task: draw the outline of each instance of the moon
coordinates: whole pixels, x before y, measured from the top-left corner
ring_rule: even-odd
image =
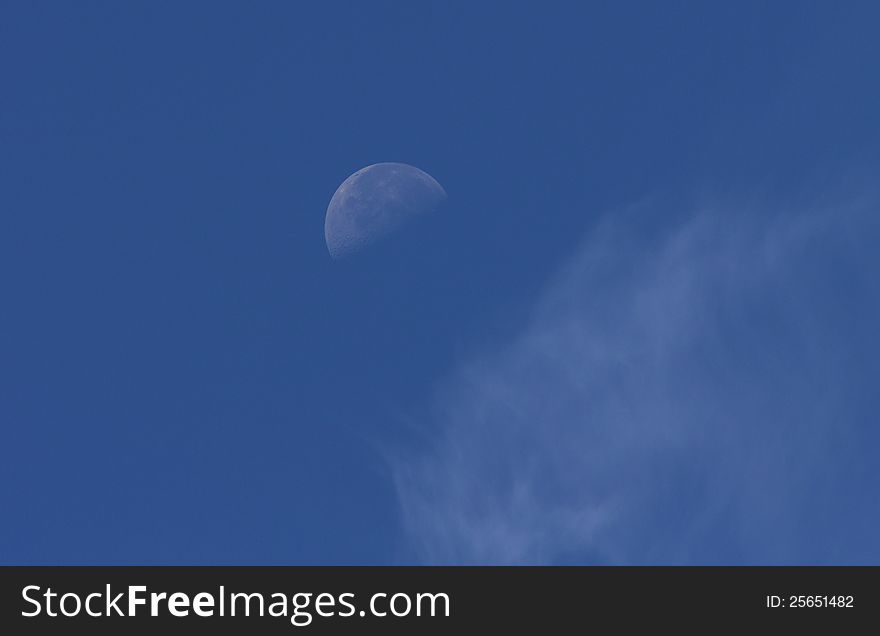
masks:
[[[331,258],[338,259],[357,253],[391,235],[416,218],[432,213],[444,203],[447,197],[445,190],[433,177],[418,168],[402,163],[385,162],[371,165],[359,170],[347,178],[336,190],[327,209],[325,221],[325,240]]]

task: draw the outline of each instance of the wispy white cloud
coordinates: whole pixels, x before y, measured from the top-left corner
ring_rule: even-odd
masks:
[[[830,478],[853,450],[839,446],[869,398],[850,380],[866,373],[867,357],[854,352],[879,345],[868,337],[869,325],[879,324],[877,224],[871,207],[852,205],[797,212],[744,213],[726,209],[706,210],[674,223],[671,230],[653,231],[643,209],[615,215],[596,229],[544,292],[520,335],[499,350],[478,355],[454,371],[439,389],[431,420],[425,426],[430,443],[423,449],[399,455],[392,463],[405,528],[419,559],[432,563],[548,563],[566,561],[610,563],[804,562],[824,559],[834,551],[803,531],[819,485]]]

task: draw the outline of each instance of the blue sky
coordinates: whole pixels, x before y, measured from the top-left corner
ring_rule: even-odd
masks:
[[[403,3],[4,3],[0,16],[0,563],[291,564],[458,562],[627,563],[877,563],[878,407],[877,167],[880,162],[878,8],[872,3]],[[351,265],[330,260],[323,240],[324,211],[336,187],[356,169],[381,161],[403,161],[430,172],[450,195],[430,237],[414,234]]]

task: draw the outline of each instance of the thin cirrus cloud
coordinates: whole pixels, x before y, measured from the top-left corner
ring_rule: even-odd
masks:
[[[880,404],[868,379],[878,372],[875,326],[880,323],[878,227],[871,205],[848,205],[808,211],[761,213],[708,210],[675,222],[672,230],[646,231],[651,222],[642,209],[613,216],[596,229],[546,289],[519,335],[498,350],[478,355],[452,372],[438,392],[428,427],[431,443],[421,450],[398,456],[391,462],[405,529],[417,558],[428,563],[771,563],[862,562],[880,557],[869,530],[880,518],[878,507],[869,496],[840,496],[840,492],[863,492],[870,486],[851,482],[855,475],[878,483],[865,442],[878,440],[869,425]]]

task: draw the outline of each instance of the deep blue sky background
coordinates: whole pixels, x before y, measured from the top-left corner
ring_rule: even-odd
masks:
[[[517,329],[547,280],[608,209],[657,196],[673,207],[704,195],[792,200],[868,176],[880,160],[880,44],[876,3],[539,3],[357,2],[338,3],[4,2],[0,14],[0,563],[390,563],[411,560],[382,448],[408,444],[407,418],[430,396],[437,380],[470,351],[502,341]],[[330,261],[323,240],[324,211],[337,185],[357,168],[380,161],[404,161],[428,171],[447,189],[449,201],[435,235],[409,262],[378,253],[361,268]]]

